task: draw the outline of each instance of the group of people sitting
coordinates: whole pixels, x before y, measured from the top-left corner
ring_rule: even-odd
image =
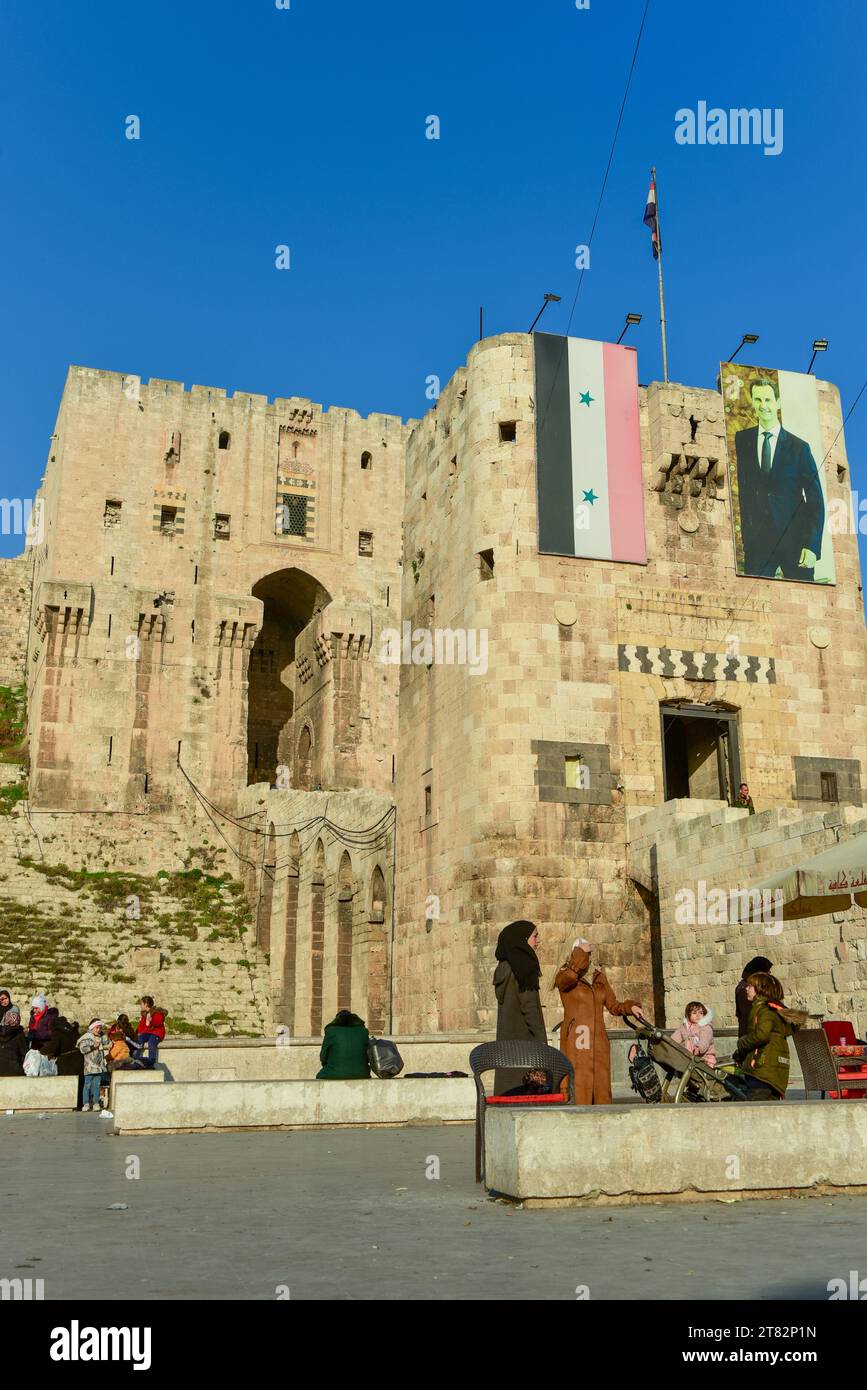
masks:
[[[611,1103],[610,1047],[603,1013],[646,1021],[639,999],[618,1000],[604,973],[598,969],[590,973],[593,945],[581,937],[574,942],[568,960],[556,971],[551,987],[558,991],[563,1009],[558,1046],[573,1066],[573,1099],[578,1105]],[[745,966],[734,995],[739,1034],[731,1061],[742,1077],[751,1100],[779,1100],[785,1097],[789,1076],[788,1038],[810,1019],[806,1012],[785,1007],[783,986],[772,973],[772,964],[766,957],[755,957]],[[498,936],[493,984],[498,1006],[496,1039],[548,1041],[540,996],[541,969],[536,950],[540,939],[537,926],[522,919],[508,925]],[[683,1021],[673,1034],[673,1040],[712,1066],[718,1065],[711,1013],[698,999],[687,1004]],[[497,1069],[494,1094],[514,1094],[522,1089],[507,1069]],[[540,1078],[527,1072],[523,1087],[529,1095],[539,1090]]]
[[[77,1023],[68,1020],[40,994],[32,998],[27,1028],[22,1024],[20,1008],[14,1003],[9,989],[0,988],[0,1076],[30,1076],[79,1075],[80,1079],[79,1103],[83,1111],[106,1111],[110,1074],[114,1069],[154,1068],[159,1044],[165,1037],[165,1011],[157,1007],[151,995],[140,998],[140,1018],[135,1028],[124,1012],[110,1023],[98,1018],[93,1018],[82,1033]]]

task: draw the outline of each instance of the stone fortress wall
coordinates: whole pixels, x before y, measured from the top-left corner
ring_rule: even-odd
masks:
[[[674,895],[697,866],[711,875],[763,877],[789,849],[820,848],[856,825],[863,792],[865,630],[856,534],[835,535],[835,587],[741,578],[735,572],[721,395],[671,383],[639,388],[648,557],[643,566],[539,554],[536,541],[535,398],[532,338],[511,333],[480,341],[421,422],[322,407],[297,397],[281,400],[71,368],[42,491],[46,532],[36,549],[29,670],[30,805],[34,812],[138,813],[222,844],[253,912],[256,968],[268,980],[267,1022],[314,1034],[342,1002],[400,1034],[491,1028],[493,942],[513,916],[539,922],[548,1022],[560,1015],[547,981],[575,935],[591,937],[616,989],[673,1018],[686,994],[727,999],[751,941],[704,927],[675,931]],[[791,990],[834,1007],[864,1009],[849,948],[864,925],[855,911],[845,926],[823,919],[779,957]],[[665,802],[663,741],[681,709],[724,718],[760,815],[729,811],[720,800],[715,761],[690,724],[686,792]],[[837,389],[818,382],[828,501],[849,499],[849,479]],[[431,634],[432,652],[411,649],[415,632]],[[831,774],[837,791],[833,808],[822,802]]]

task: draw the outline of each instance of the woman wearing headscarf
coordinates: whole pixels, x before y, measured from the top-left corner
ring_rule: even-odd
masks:
[[[604,1009],[618,1018],[630,1014],[643,1018],[639,1001],[630,999],[619,1002],[602,970],[595,970],[591,981],[586,978],[590,966],[592,947],[588,941],[579,938],[574,942],[569,959],[557,972],[554,983],[559,992],[564,1012],[560,1033],[560,1049],[572,1064],[574,1071],[574,1102],[579,1105],[611,1103],[610,1048],[604,1020]]]
[[[496,1040],[533,1040],[547,1045],[547,1038],[539,991],[541,971],[536,951],[539,941],[538,929],[532,922],[521,920],[511,923],[500,932],[495,951],[497,965],[492,979],[498,1006]],[[514,1069],[500,1069],[496,1071],[494,1093],[502,1094],[521,1079],[526,1068]]]
[[[20,1012],[12,1002],[10,992],[0,989],[0,1076],[23,1076],[23,1061],[27,1051],[27,1042],[20,1021]]]
[[[747,980],[750,975],[760,972],[770,974],[773,968],[772,963],[766,957],[758,956],[751,959],[744,967],[741,979],[738,983],[735,990],[735,1009],[739,1036],[745,1034],[747,1030],[752,1006],[752,999],[747,996]]]
[[[46,998],[42,993],[33,997],[31,1001],[31,1008],[27,1033],[28,1041],[41,1043],[50,1041],[53,1027],[60,1013],[56,1007],[48,1007]]]

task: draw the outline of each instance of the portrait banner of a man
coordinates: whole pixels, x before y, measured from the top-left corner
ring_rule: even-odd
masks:
[[[740,575],[833,585],[836,580],[826,497],[826,485],[816,383],[811,375],[751,367],[738,363],[721,363],[720,379],[725,413],[736,571]]]

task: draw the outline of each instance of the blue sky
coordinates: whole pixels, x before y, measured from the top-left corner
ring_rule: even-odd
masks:
[[[269,0],[151,0],[145,5],[2,0],[2,120],[4,361],[0,379],[2,496],[31,497],[39,482],[68,363],[160,377],[415,416],[424,414],[426,376],[448,379],[477,336],[479,304],[485,305],[485,333],[527,329],[547,290],[564,296],[542,319],[547,331],[565,331],[577,280],[575,246],[587,241],[644,0],[594,0],[580,12],[572,0],[366,0],[292,0],[288,12]],[[707,388],[745,330],[762,335],[744,361],[805,371],[814,336],[830,339],[818,371],[840,386],[845,413],[867,375],[864,333],[865,129],[862,62],[867,27],[861,0],[827,0],[820,6],[739,0],[713,5],[653,0],[592,251],[570,332],[591,338],[616,339],[628,310],[645,316],[627,340],[638,346],[641,381],[661,378],[656,274],[642,217],[651,163],[659,168],[671,379]],[[754,147],[686,147],[674,143],[675,111],[704,101],[711,105],[783,108],[784,151],[773,158]],[[867,500],[867,392],[846,430],[854,486]],[[274,268],[276,245],[290,245],[292,270]],[[442,123],[439,141],[425,139],[425,119],[435,113]],[[130,114],[141,118],[141,140],[124,138]],[[3,536],[0,554],[17,553],[21,538]]]

